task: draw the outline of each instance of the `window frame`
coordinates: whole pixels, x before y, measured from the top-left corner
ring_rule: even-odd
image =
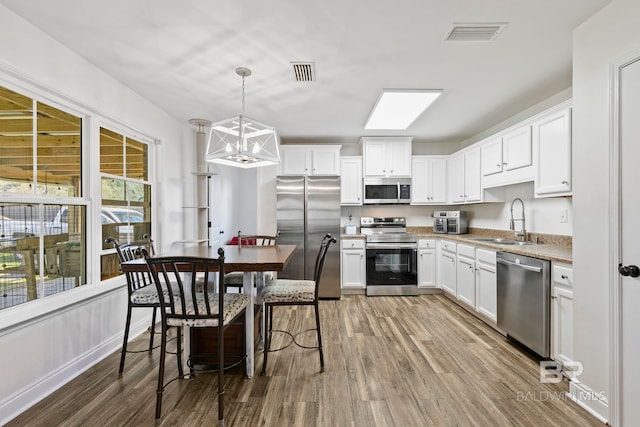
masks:
[[[0,193],[3,201],[8,203],[53,204],[85,206],[85,282],[76,287],[0,310],[0,332],[7,328],[45,318],[53,313],[107,293],[115,292],[126,286],[126,281],[122,275],[100,281],[101,241],[101,206],[99,132],[100,126],[117,131],[147,145],[147,181],[142,182],[150,186],[152,204],[150,210],[152,225],[152,235],[157,235],[157,198],[159,184],[155,180],[157,149],[160,141],[117,119],[113,119],[54,90],[20,76],[15,76],[0,68],[0,86],[32,99],[35,105],[39,102],[81,118],[81,179],[80,196],[73,197],[36,194],[36,184],[32,194]],[[37,149],[37,140],[33,147]]]
[[[150,191],[151,203],[150,207],[151,223],[151,236],[157,244],[157,219],[157,210],[155,206],[157,205],[157,192],[155,180],[155,158],[156,154],[155,150],[159,141],[139,131],[115,122],[103,119],[96,122],[96,126],[93,130],[97,142],[95,151],[97,164],[95,170],[97,170],[96,181],[97,192],[95,194],[99,195],[97,204],[97,218],[98,222],[96,230],[99,236],[96,248],[97,252],[97,262],[96,266],[97,270],[97,280],[104,283],[114,279],[125,277],[121,274],[113,277],[101,279],[101,260],[103,256],[116,254],[115,248],[102,249],[102,228],[101,224],[102,206],[102,178],[108,178],[150,186]],[[100,168],[100,131],[102,128],[119,134],[125,138],[123,141],[123,161],[124,163],[123,176],[106,173],[102,172]],[[126,139],[129,138],[147,145],[147,180],[143,180],[126,176]]]

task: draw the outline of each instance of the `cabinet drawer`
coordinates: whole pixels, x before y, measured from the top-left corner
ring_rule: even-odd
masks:
[[[341,244],[342,242],[342,248],[345,249],[364,249],[365,247],[365,240],[363,239],[342,239]]]
[[[471,258],[475,258],[475,248],[476,247],[463,244],[458,244],[457,247],[457,253],[458,255],[467,257]]]
[[[422,239],[424,240],[418,240],[418,248],[423,249],[434,249],[436,246],[435,240],[426,240]]]
[[[496,264],[496,252],[494,251],[483,249],[478,249],[480,248],[476,249],[476,255],[477,261],[495,266]]]
[[[570,266],[554,264],[552,268],[552,278],[554,283],[560,284],[565,286],[572,287],[573,285],[573,272]]]
[[[443,251],[451,252],[455,253],[456,251],[456,243],[454,242],[443,240],[441,242],[441,247]]]

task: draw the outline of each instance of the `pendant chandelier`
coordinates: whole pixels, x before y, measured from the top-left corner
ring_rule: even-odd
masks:
[[[225,120],[214,123],[211,126],[205,158],[209,162],[244,168],[251,168],[275,164],[279,163],[278,137],[274,127],[266,125],[244,116],[245,104],[245,77],[251,75],[251,70],[244,67],[238,67],[235,71],[242,79],[242,114]]]

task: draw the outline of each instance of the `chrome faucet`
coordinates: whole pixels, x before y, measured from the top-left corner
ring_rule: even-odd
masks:
[[[510,211],[511,215],[510,224],[510,230],[514,231],[517,240],[522,241],[526,241],[525,217],[525,211],[524,204],[523,200],[519,198],[515,198],[511,204]],[[520,202],[522,209],[522,215],[520,219],[514,219],[513,211],[513,207],[516,201]],[[521,221],[521,231],[515,231],[515,223],[515,221]]]

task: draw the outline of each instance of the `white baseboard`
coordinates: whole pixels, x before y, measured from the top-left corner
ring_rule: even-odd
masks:
[[[605,424],[608,423],[609,411],[609,407],[607,397],[603,392],[596,392],[575,379],[570,382],[567,397],[575,402],[596,418]]]
[[[35,404],[60,388],[105,358],[121,348],[123,333],[115,336],[88,351],[35,383],[0,402],[0,426],[5,424]],[[145,332],[149,326],[150,317],[146,317],[130,326],[130,340]],[[113,369],[117,370],[118,366],[114,364]]]

